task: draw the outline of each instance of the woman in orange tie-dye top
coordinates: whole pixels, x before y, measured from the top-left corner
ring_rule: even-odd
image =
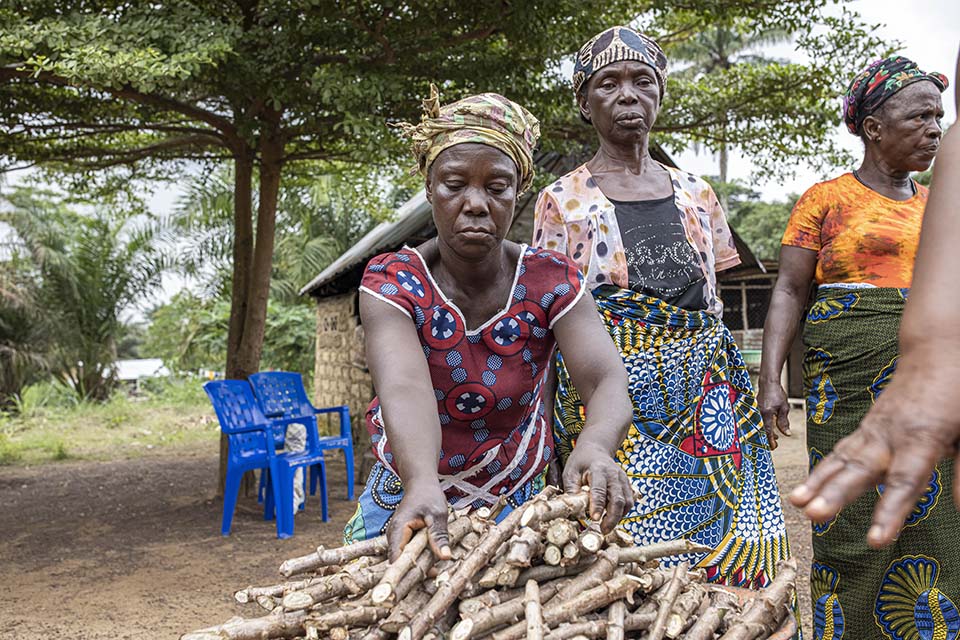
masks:
[[[807,311],[803,332],[808,454],[811,468],[829,454],[843,437],[851,434],[894,375],[899,355],[897,333],[910,284],[928,190],[910,178],[910,172],[928,169],[940,144],[942,110],[940,94],[948,84],[944,75],[920,71],[914,62],[898,56],[875,62],[854,79],[846,96],[844,114],[849,131],[862,139],[866,151],[860,168],[810,188],[796,204],[782,240],[779,277],[772,296],[765,328],[759,391],[760,407],[771,442],[776,440],[774,428],[789,434],[788,405],[779,375],[808,298],[811,283],[818,285],[815,300]],[[814,563],[810,572],[815,638],[952,638],[960,634],[960,554],[954,538],[960,529],[960,516],[951,503],[952,461],[938,465],[922,498],[905,522],[897,542],[883,551],[872,551],[865,545],[873,510],[884,485],[853,502],[832,519],[813,524]],[[892,481],[890,492],[902,490]]]

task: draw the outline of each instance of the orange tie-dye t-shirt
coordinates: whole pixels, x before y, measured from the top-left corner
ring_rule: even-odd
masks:
[[[911,285],[923,214],[928,195],[927,187],[917,185],[917,194],[905,201],[892,200],[861,184],[850,172],[835,179],[816,184],[804,193],[793,209],[782,241],[783,245],[800,247],[816,251],[818,255],[815,279],[818,284],[835,283],[867,283],[880,287],[907,287]]]

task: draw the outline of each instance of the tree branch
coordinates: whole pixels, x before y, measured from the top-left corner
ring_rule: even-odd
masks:
[[[186,136],[178,138],[174,138],[135,149],[119,151],[85,148],[62,152],[44,160],[44,162],[69,161],[75,161],[84,168],[104,168],[126,164],[132,164],[149,157],[159,152],[196,146],[209,146],[202,144],[209,139],[205,136]],[[181,154],[183,159],[222,159],[230,156],[205,153]],[[213,145],[219,147],[222,145]]]
[[[18,79],[34,82],[44,82],[60,86],[93,88],[104,91],[116,97],[182,114],[193,120],[203,121],[223,134],[225,142],[240,142],[234,124],[222,116],[189,104],[164,96],[143,93],[134,89],[128,85],[120,88],[98,87],[82,83],[77,83],[67,78],[48,71],[33,72],[24,67],[22,63],[15,63],[0,67],[0,80],[4,81]]]

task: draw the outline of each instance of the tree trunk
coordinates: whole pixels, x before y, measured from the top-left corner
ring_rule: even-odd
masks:
[[[262,137],[259,179],[259,200],[257,216],[256,241],[253,254],[253,262],[250,274],[247,302],[242,334],[237,355],[237,365],[249,374],[256,371],[259,367],[263,343],[272,269],[276,213],[282,168],[283,145],[275,128]]]
[[[234,217],[234,233],[231,293],[231,307],[227,341],[227,356],[225,377],[229,379],[245,379],[254,371],[243,367],[238,358],[239,348],[244,331],[244,321],[248,304],[247,298],[253,253],[252,194],[253,151],[246,148],[235,154]],[[228,452],[228,440],[221,432],[220,443],[219,468],[217,495],[221,496],[224,494]],[[240,486],[244,495],[248,495],[253,485],[253,474],[248,472]]]
[[[728,148],[726,142],[721,142],[719,150],[719,161],[720,165],[719,170],[720,173],[719,177],[722,184],[723,182],[725,187],[728,177]],[[721,206],[726,214],[729,215],[729,200],[726,187],[721,193],[720,200]]]
[[[239,349],[244,331],[244,321],[248,304],[248,295],[254,243],[252,215],[252,194],[253,150],[245,149],[235,157],[234,214],[234,227],[235,231],[233,251],[231,306],[228,335],[226,374],[227,379],[245,379],[252,371],[243,369],[238,359]]]

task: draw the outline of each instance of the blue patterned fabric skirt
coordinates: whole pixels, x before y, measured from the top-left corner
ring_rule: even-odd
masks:
[[[389,522],[404,495],[402,484],[399,477],[380,462],[376,462],[373,466],[365,487],[359,498],[356,511],[346,525],[344,531],[344,544],[348,544],[385,534]],[[517,489],[507,498],[507,503],[496,518],[498,523],[516,507],[521,505],[544,489],[546,482],[546,470]],[[473,508],[490,505],[485,504],[473,504]],[[449,501],[455,503],[455,497]]]
[[[638,546],[685,537],[713,548],[711,552],[666,558],[663,563],[668,566],[684,560],[704,569],[712,582],[757,589],[770,583],[778,562],[788,557],[789,549],[781,502],[768,444],[745,363],[727,328],[716,318],[703,312],[689,312],[628,290],[604,286],[594,291],[596,303],[627,369],[635,419],[616,457],[643,498],[623,519],[620,526],[632,535]],[[559,355],[554,427],[558,453],[564,461],[574,445],[584,422],[584,408]]]

